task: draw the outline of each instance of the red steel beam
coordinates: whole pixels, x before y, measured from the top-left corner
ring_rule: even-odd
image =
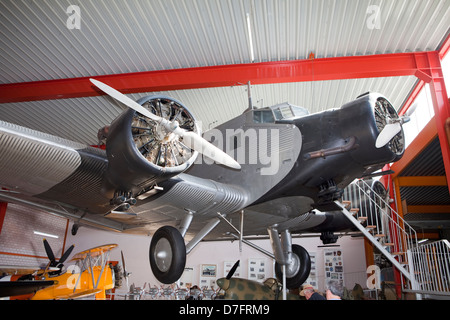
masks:
[[[231,86],[240,83],[264,84],[273,83],[313,81],[380,77],[403,76],[414,75],[427,82],[431,81],[427,52],[418,52],[414,53],[403,53],[314,59],[227,65],[177,69],[118,74],[95,76],[91,76],[125,93],[162,91],[212,87]],[[0,103],[96,96],[104,94],[92,86],[87,77],[75,78],[5,84],[0,85]]]

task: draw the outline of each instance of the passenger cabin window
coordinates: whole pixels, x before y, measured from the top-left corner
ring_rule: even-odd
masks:
[[[253,119],[255,123],[274,123],[275,121],[274,114],[273,116],[272,110],[268,109],[270,110],[254,110],[253,113]]]

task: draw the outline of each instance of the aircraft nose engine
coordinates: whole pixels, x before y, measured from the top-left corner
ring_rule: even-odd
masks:
[[[184,145],[181,137],[174,134],[155,121],[131,109],[127,109],[119,117],[114,120],[109,129],[106,145],[106,149],[108,160],[108,168],[106,174],[107,179],[115,191],[131,192],[134,194],[160,181],[165,180],[188,169],[194,162],[199,153]],[[188,131],[199,133],[194,117],[181,102],[166,96],[159,95],[157,96],[148,96],[141,98],[137,102],[152,113],[173,122],[177,122],[180,127]]]

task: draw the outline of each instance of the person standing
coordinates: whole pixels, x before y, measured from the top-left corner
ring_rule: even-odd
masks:
[[[329,300],[342,300],[341,298],[343,294],[343,287],[341,283],[334,281],[330,281],[327,286],[326,295],[326,299]]]
[[[300,293],[300,296],[304,296],[307,300],[326,300],[326,298],[322,296],[322,295],[315,291],[313,286],[309,284],[305,284],[304,286],[303,284],[303,289]]]

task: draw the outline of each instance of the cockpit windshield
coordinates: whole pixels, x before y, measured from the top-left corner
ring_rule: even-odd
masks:
[[[280,120],[287,120],[304,116],[310,114],[305,108],[297,106],[292,105],[286,102],[284,103],[272,106],[253,110],[253,121],[256,123],[273,123]]]

